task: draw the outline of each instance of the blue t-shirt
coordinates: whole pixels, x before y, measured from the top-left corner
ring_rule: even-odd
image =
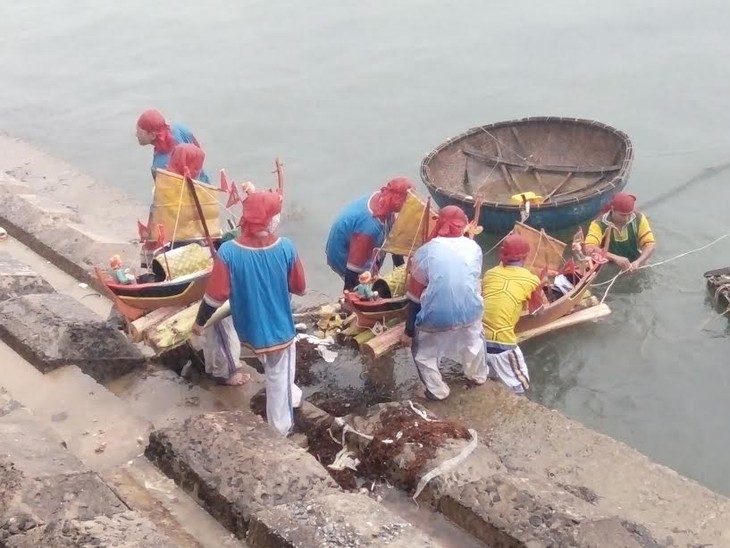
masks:
[[[426,331],[439,331],[469,325],[481,319],[483,310],[480,282],[482,263],[482,251],[478,244],[469,238],[463,237],[456,238],[436,237],[418,249],[413,258],[412,275],[420,283],[426,286],[420,298],[421,309],[416,318],[416,326]]]
[[[197,141],[191,131],[185,126],[181,124],[173,123],[170,127],[176,145],[190,143],[197,145]],[[168,168],[171,152],[163,153],[154,152],[152,164],[153,176],[156,169],[166,169]],[[210,184],[209,178],[203,169],[199,175],[196,180],[208,184]]]
[[[347,269],[348,259],[351,237],[356,234],[368,236],[372,239],[374,247],[381,247],[384,241],[386,234],[385,226],[377,219],[373,215],[368,205],[371,195],[367,195],[349,204],[338,216],[331,227],[325,250],[328,264],[335,272],[344,277]],[[370,269],[372,262],[372,257],[362,266],[365,271]]]
[[[286,238],[279,238],[276,242],[265,248],[254,248],[246,247],[234,240],[223,243],[219,249],[218,256],[228,269],[230,277],[230,300],[232,319],[241,342],[258,352],[283,348],[289,345],[296,335],[292,313],[289,289],[289,276],[297,260],[297,254],[292,242]]]

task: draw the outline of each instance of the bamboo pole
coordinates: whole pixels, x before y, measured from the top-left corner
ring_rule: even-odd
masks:
[[[166,319],[147,331],[144,336],[144,340],[157,351],[167,350],[175,347],[187,341],[191,334],[199,306],[199,302],[195,302]]]
[[[139,342],[143,340],[145,332],[168,318],[183,308],[184,307],[163,307],[152,311],[149,313],[133,321],[129,325],[129,333],[130,337],[133,342]]]
[[[532,338],[560,329],[585,322],[590,321],[594,321],[610,314],[611,312],[610,308],[604,303],[569,314],[549,323],[517,334],[518,340],[520,343]]]
[[[405,322],[403,322],[389,329],[384,333],[374,337],[362,345],[360,349],[362,354],[368,359],[376,359],[384,355],[398,347],[405,328]]]

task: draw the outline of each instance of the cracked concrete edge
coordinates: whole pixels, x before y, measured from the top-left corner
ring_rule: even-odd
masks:
[[[33,416],[31,412],[0,386],[0,426],[3,431],[0,477],[4,502],[0,507],[0,545],[13,547],[48,546],[77,546],[76,542],[100,542],[104,545],[117,545],[114,541],[143,542],[154,541],[155,546],[177,546],[165,534],[161,533],[149,519],[130,507],[113,486],[66,449],[64,440],[54,431]],[[32,442],[33,448],[26,447],[26,441]],[[27,458],[28,451],[32,451],[32,459]],[[61,490],[54,494],[53,487]],[[62,504],[58,504],[62,493]]]

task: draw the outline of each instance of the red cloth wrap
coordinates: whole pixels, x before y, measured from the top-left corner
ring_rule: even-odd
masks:
[[[272,191],[260,191],[249,194],[244,204],[241,222],[242,230],[243,234],[254,235],[260,232],[267,230],[269,224],[273,217],[281,212],[282,206],[282,197],[278,192]]]
[[[170,128],[162,114],[158,111],[154,109],[150,109],[143,112],[138,119],[136,126],[145,131],[155,134],[155,138],[153,143],[156,153],[166,154],[172,151],[176,143],[172,135]]]
[[[530,250],[529,242],[522,236],[518,234],[510,234],[505,239],[500,249],[500,259],[503,264],[511,262],[522,261],[526,258]]]
[[[375,217],[380,218],[385,218],[392,214],[400,211],[407,197],[408,191],[413,188],[413,185],[407,177],[396,177],[388,182],[374,197],[370,204]]]
[[[442,236],[455,238],[463,236],[469,221],[463,210],[457,206],[451,205],[443,208],[439,210],[436,224],[430,237]]]
[[[186,175],[196,180],[202,170],[205,158],[205,154],[203,150],[197,146],[191,143],[176,145],[171,154],[168,166],[168,170],[179,175]]]
[[[620,192],[615,194],[610,202],[602,209],[602,213],[605,213],[611,210],[613,210],[619,213],[630,214],[634,211],[635,207],[636,197],[635,195],[623,192]]]

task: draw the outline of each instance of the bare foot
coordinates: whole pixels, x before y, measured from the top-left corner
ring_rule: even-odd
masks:
[[[245,374],[241,372],[238,372],[228,379],[225,380],[221,383],[230,386],[239,386],[244,384],[249,381],[251,377],[250,374]]]

